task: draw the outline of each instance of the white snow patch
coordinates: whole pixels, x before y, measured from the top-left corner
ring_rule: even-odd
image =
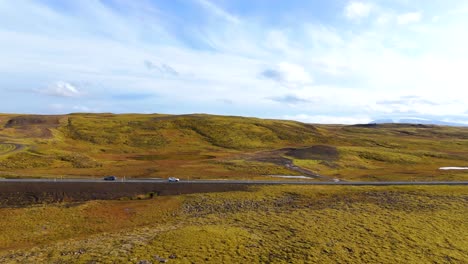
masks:
[[[468,170],[468,167],[440,167],[442,168],[438,168],[441,170]]]

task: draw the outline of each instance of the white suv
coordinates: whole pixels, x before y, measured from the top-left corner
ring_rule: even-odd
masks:
[[[181,180],[179,178],[171,177],[169,177],[168,180],[170,182],[178,182]]]

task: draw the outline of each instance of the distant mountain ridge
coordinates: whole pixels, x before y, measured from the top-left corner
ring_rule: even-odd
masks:
[[[424,119],[416,118],[403,118],[401,119],[380,119],[370,122],[370,124],[379,124],[392,123],[413,124],[435,125],[446,126],[468,127],[468,124],[459,123],[453,122],[448,122],[437,120]]]

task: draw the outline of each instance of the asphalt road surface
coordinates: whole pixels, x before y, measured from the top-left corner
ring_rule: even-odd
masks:
[[[237,184],[260,185],[340,185],[363,186],[378,186],[401,185],[468,185],[468,181],[410,181],[378,182],[351,182],[347,181],[335,182],[298,181],[278,181],[244,180],[182,180],[178,182],[171,182],[171,184],[179,184],[183,183],[198,184]],[[168,183],[168,179],[126,179],[128,180],[118,179],[115,181],[105,181],[102,179],[0,179],[0,184],[3,182],[19,182],[23,183],[46,182],[66,182],[79,183],[84,182],[107,183],[111,184],[118,183],[125,183],[129,184],[134,183]]]

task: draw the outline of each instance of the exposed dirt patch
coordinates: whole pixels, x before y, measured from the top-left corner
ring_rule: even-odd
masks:
[[[324,145],[316,145],[311,147],[305,148],[288,150],[285,154],[292,157],[299,159],[321,160],[324,161],[334,161],[338,160],[339,156],[339,153],[336,147]]]
[[[53,136],[53,135],[52,131],[48,128],[41,128],[39,132],[37,133],[37,137],[42,138],[52,138]]]
[[[303,175],[313,178],[328,180],[331,180],[331,178],[324,176],[310,170],[295,165],[291,159],[281,156],[291,151],[297,150],[293,148],[287,148],[278,150],[266,152],[256,153],[256,155],[249,159],[255,161],[271,163],[283,166],[291,170],[298,172]]]
[[[284,157],[278,156],[259,156],[261,157],[257,157],[253,158],[253,160],[261,162],[273,163],[273,164],[285,166],[290,165],[292,165],[292,161],[289,159]]]
[[[30,115],[26,116],[20,116],[14,117],[8,120],[4,127],[7,128],[15,127],[19,127],[32,126],[32,125],[36,126],[38,125],[50,127],[55,127],[59,125],[61,116],[43,116],[33,115]]]
[[[359,124],[348,126],[351,127],[355,127],[370,128],[375,128],[380,127],[380,125],[375,123],[372,123],[368,124]]]
[[[30,138],[52,138],[53,134],[50,129],[56,128],[60,126],[60,120],[63,116],[47,116],[32,115],[28,116],[19,116],[13,117],[8,120],[3,127],[7,129],[15,129],[15,133],[17,137]]]
[[[200,160],[213,159],[217,156],[199,154],[197,153],[181,153],[179,154],[154,154],[140,155],[132,156],[129,158],[136,160],[164,160],[168,159],[179,160]]]
[[[58,156],[59,159],[63,161],[70,162],[74,168],[93,168],[102,167],[102,164],[98,162],[92,158],[86,155],[78,153],[71,153],[67,154],[63,154]]]

